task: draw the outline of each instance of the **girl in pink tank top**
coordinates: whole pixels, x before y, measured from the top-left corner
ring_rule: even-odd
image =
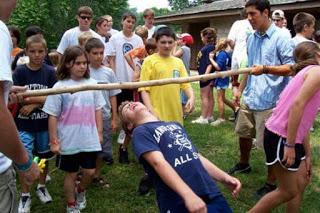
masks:
[[[296,212],[299,208],[304,190],[311,178],[311,154],[309,140],[309,131],[316,117],[320,104],[320,48],[316,43],[307,41],[298,45],[294,51],[294,57],[297,64],[292,67],[296,75],[289,83],[283,91],[271,116],[267,121],[264,137],[264,148],[266,156],[266,164],[270,167],[277,179],[279,184],[277,189],[265,195],[249,212],[269,212],[283,203],[287,203],[287,208],[286,212]]]

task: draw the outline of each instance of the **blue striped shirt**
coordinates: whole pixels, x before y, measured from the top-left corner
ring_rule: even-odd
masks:
[[[293,42],[289,39],[272,23],[265,34],[261,36],[257,31],[248,38],[247,48],[248,56],[248,66],[250,67],[254,65],[272,65],[274,66],[286,64],[293,64],[293,51],[294,47]],[[275,106],[280,94],[289,81],[290,77],[278,76],[267,74],[263,74],[258,76],[249,75],[246,86],[243,92],[243,102],[252,110],[260,111],[270,109]]]

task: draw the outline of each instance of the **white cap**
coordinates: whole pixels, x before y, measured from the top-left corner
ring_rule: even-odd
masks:
[[[284,12],[281,10],[275,10],[272,14],[272,19],[284,19],[285,17]]]

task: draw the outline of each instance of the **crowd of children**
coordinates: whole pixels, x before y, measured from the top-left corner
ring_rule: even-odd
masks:
[[[200,154],[190,140],[183,126],[185,116],[194,110],[195,99],[191,84],[183,83],[133,89],[117,89],[101,91],[87,91],[29,98],[19,102],[12,111],[20,138],[29,156],[37,156],[48,160],[56,156],[56,166],[65,173],[63,186],[67,213],[81,212],[86,206],[86,191],[92,182],[104,188],[109,187],[109,183],[102,174],[103,165],[114,163],[112,148],[112,134],[120,129],[119,139],[119,163],[128,163],[128,143],[132,139],[134,152],[144,167],[145,173],[140,184],[152,182],[157,194],[157,200],[160,212],[233,212],[212,178],[226,185],[236,197],[241,187],[240,181],[230,175],[237,172],[250,172],[249,157],[244,158],[227,174]],[[236,58],[230,55],[231,49],[241,55],[244,51],[239,49],[235,32],[227,38],[217,38],[217,30],[211,27],[204,28],[200,33],[203,45],[197,56],[197,70],[199,75],[225,71],[244,63],[254,67],[250,75],[243,75],[241,85],[233,79],[235,101],[228,100],[225,95],[231,81],[229,77],[200,81],[201,116],[190,122],[196,124],[210,124],[215,127],[226,122],[224,105],[230,106],[235,115],[239,111],[236,129],[241,141],[247,141],[247,149],[251,150],[252,138],[256,137],[265,152],[269,176],[278,181],[278,188],[274,185],[264,193],[262,198],[249,212],[267,212],[287,201],[287,212],[299,209],[303,192],[311,177],[311,154],[308,134],[320,106],[320,84],[319,77],[320,50],[318,44],[310,40],[314,32],[315,20],[311,14],[300,13],[295,16],[293,23],[297,36],[291,40],[270,19],[270,5],[268,1],[250,0],[246,4],[248,17],[242,21],[253,26],[256,32],[251,28],[242,31],[241,48],[257,44],[252,41],[258,36],[271,36],[270,45],[276,39],[287,38],[286,42],[279,44],[279,48],[291,47],[281,52],[279,61],[260,64],[253,50]],[[94,15],[90,7],[84,5],[78,9],[77,18],[79,25],[65,32],[57,49],[49,52],[41,29],[35,25],[26,29],[26,46],[24,50],[19,48],[20,35],[17,27],[9,26],[14,48],[11,57],[13,83],[17,86],[26,86],[30,90],[108,83],[146,81],[190,76],[191,49],[194,39],[188,32],[176,35],[171,28],[163,25],[154,27],[154,11],[147,9],[144,13],[145,25],[134,28],[137,17],[132,12],[125,12],[121,19],[122,31],[112,30],[112,17],[108,15],[99,17],[95,24],[97,33],[89,28]],[[253,85],[259,80],[283,85],[269,107],[260,109],[260,104],[249,98],[253,90],[263,92],[262,85]],[[18,208],[19,213],[30,212],[31,202],[30,185],[20,173],[21,193]],[[45,185],[49,168],[47,163],[36,186],[36,194],[42,203],[54,201]],[[216,120],[214,114],[214,87],[217,92],[218,115]],[[283,12],[277,10],[271,17],[276,20],[284,18]],[[241,106],[239,102],[242,91],[245,98]],[[260,23],[253,18],[258,15],[262,17]],[[281,76],[296,75],[290,80]],[[244,119],[251,128],[244,127]],[[185,157],[189,160],[183,162],[178,160]],[[256,114],[267,112],[261,118]],[[122,124],[119,129],[119,116]],[[292,66],[293,58],[297,64]],[[278,37],[272,35],[275,31]]]

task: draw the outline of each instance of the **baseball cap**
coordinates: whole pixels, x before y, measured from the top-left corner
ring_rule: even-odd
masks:
[[[179,36],[181,36],[182,41],[189,45],[192,45],[194,42],[193,38],[190,34],[186,33],[183,33]]]
[[[285,17],[284,12],[281,10],[275,10],[272,14],[272,19],[284,19]]]

